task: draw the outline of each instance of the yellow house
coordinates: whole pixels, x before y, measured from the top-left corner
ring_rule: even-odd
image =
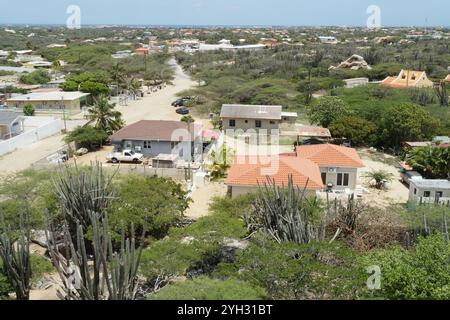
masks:
[[[79,112],[81,108],[87,105],[87,97],[91,94],[76,91],[76,92],[53,91],[51,92],[37,92],[13,97],[7,100],[7,107],[21,109],[27,104],[30,104],[34,107],[36,111],[58,111]]]
[[[406,70],[401,70],[400,74],[396,77],[388,77],[382,81],[382,85],[383,85],[395,88],[414,88],[433,87],[433,82],[427,78],[426,72],[422,71]]]

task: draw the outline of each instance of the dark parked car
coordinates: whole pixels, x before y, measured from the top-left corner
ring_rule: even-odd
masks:
[[[189,114],[189,109],[184,107],[182,108],[180,108],[176,110],[176,114],[177,113],[181,115],[185,115]]]
[[[185,102],[183,99],[179,99],[175,101],[172,104],[172,106],[176,107],[180,107],[184,106],[184,102]]]

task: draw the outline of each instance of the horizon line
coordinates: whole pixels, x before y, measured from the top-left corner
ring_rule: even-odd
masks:
[[[355,28],[368,29],[368,27],[363,25],[288,25],[281,25],[273,24],[275,25],[241,24],[226,24],[222,25],[206,24],[197,24],[199,25],[191,24],[136,24],[114,23],[95,23],[91,24],[87,24],[81,25],[81,29],[95,27],[126,27],[130,28],[137,27],[146,27],[177,28],[182,28],[186,27],[197,28],[238,28],[242,27],[251,28],[343,28]],[[1,22],[0,27],[44,27],[48,26],[55,27],[66,27],[66,24],[56,23],[9,23]],[[385,25],[378,28],[378,30],[388,28],[440,28],[449,29],[450,26],[440,25]]]

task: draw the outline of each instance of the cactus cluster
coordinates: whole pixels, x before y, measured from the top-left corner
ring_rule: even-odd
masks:
[[[316,197],[308,197],[307,191],[294,186],[292,176],[289,176],[287,185],[277,186],[273,179],[267,178],[267,182],[260,186],[260,191],[254,203],[254,211],[251,215],[247,217],[247,224],[253,229],[262,229],[279,243],[286,242],[293,242],[301,244],[305,244],[315,241],[325,241],[327,236],[327,228],[334,227],[337,231],[331,241],[333,241],[344,231],[347,233],[354,233],[357,228],[357,221],[362,212],[365,208],[351,196],[345,205],[342,201],[335,200],[331,203],[328,198],[325,205]]]
[[[11,230],[9,228],[5,228],[0,235],[0,257],[2,261],[4,272],[10,281],[15,291],[17,300],[29,300],[31,284],[31,269],[30,260],[29,241],[30,237],[28,231],[22,231],[17,241],[13,241]]]
[[[60,276],[63,283],[62,291],[58,291],[58,298],[65,300],[135,300],[137,292],[138,278],[137,274],[144,242],[144,234],[138,249],[134,236],[130,239],[125,239],[125,235],[122,231],[120,249],[116,251],[111,240],[107,213],[103,214],[89,213],[92,229],[92,257],[87,253],[85,232],[82,225],[78,222],[76,237],[71,236],[67,222],[63,226],[63,242],[59,246],[57,240],[58,232],[50,225],[47,235],[48,248],[52,262]],[[74,237],[77,245],[72,241]]]

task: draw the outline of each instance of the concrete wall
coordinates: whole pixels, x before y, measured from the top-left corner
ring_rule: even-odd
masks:
[[[14,151],[18,148],[26,146],[56,134],[60,133],[62,128],[62,124],[61,120],[51,118],[29,117],[25,117],[24,126],[27,127],[36,127],[35,129],[28,131],[10,139],[0,142],[0,156]]]
[[[279,128],[280,122],[279,120],[275,120],[274,119],[272,124],[271,122],[272,120],[261,120],[261,128],[256,128],[256,120],[254,119],[240,119],[224,118],[222,119],[223,123],[223,129],[225,130],[236,129],[241,129],[245,131],[251,129],[256,130],[260,129],[273,130],[278,130]],[[229,124],[229,120],[235,120],[236,124],[235,127],[230,127]]]
[[[357,182],[357,168],[336,168],[338,172],[334,173],[330,173],[328,172],[329,168],[327,167],[320,167],[320,172],[322,173],[326,173],[327,175],[325,186],[331,183],[333,185],[333,189],[336,190],[343,190],[348,189],[353,190],[356,188]],[[347,174],[345,173],[349,174],[349,185],[347,186],[338,186],[337,183],[338,173]]]

